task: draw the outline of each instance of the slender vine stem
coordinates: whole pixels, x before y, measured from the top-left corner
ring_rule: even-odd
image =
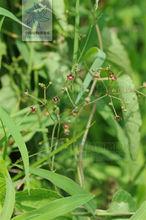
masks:
[[[103,50],[103,46],[101,33],[99,28],[98,24],[95,25],[97,36],[98,36],[99,46],[100,49]]]
[[[81,186],[83,187],[84,185],[84,175],[83,160],[83,155],[84,147],[88,134],[89,130],[91,126],[92,120],[94,116],[94,114],[96,110],[96,102],[93,106],[93,107],[88,120],[84,134],[81,142],[79,150],[79,154],[78,167],[77,166],[79,181]]]
[[[86,141],[93,118],[96,111],[96,106],[97,102],[95,102],[93,106],[90,114],[89,117],[86,127],[81,143],[79,149],[79,155],[78,164],[77,168],[79,181],[81,186],[84,187],[84,173],[83,160],[83,156],[84,148]],[[97,24],[96,25],[96,30],[98,38],[99,46],[101,50],[103,50],[103,46],[102,39],[101,35],[100,30]],[[90,98],[93,93],[96,86],[96,84],[98,80],[98,79],[95,78],[91,87],[89,94],[88,95],[89,100]]]

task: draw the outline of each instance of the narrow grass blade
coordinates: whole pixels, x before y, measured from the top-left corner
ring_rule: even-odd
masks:
[[[24,165],[25,172],[27,184],[28,186],[29,172],[29,158],[27,149],[22,137],[20,133],[19,129],[7,112],[2,108],[0,106],[0,117],[4,125],[9,131],[9,132],[13,137],[15,141],[15,142],[19,149],[21,154]]]
[[[2,27],[5,17],[4,15],[0,20],[0,33],[2,28]]]
[[[34,211],[27,213],[24,214],[20,216],[13,218],[13,220],[43,220],[49,220],[54,219],[57,217],[64,215],[85,204],[94,197],[90,195],[77,194],[79,195],[77,195],[68,197],[59,199],[51,202],[44,206]]]
[[[54,185],[63,190],[71,195],[82,194],[87,195],[91,195],[82,188],[75,182],[71,179],[62,175],[46,170],[37,168],[31,168],[30,171],[33,174],[41,177],[48,180],[54,184]],[[92,213],[94,213],[94,206],[91,201],[90,203],[86,205],[87,209]]]
[[[5,165],[4,161],[0,160],[0,172],[2,172],[5,178],[6,182],[6,193],[4,203],[2,210],[2,212],[0,214],[0,220],[10,220],[13,213],[15,202],[15,192],[12,181],[8,172],[5,166]]]
[[[15,15],[6,9],[1,7],[0,8],[0,15],[7,17],[22,25],[30,29],[30,27],[21,22]]]

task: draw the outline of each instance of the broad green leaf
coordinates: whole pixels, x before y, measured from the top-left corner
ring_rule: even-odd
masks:
[[[18,110],[17,103],[17,96],[13,89],[12,88],[11,84],[11,80],[9,76],[7,75],[3,75],[1,78],[2,89],[1,87],[0,92],[0,103],[2,103],[3,108],[7,110],[8,112],[14,110],[14,109]],[[1,46],[1,42],[0,44]]]
[[[15,202],[15,192],[13,184],[9,174],[6,168],[5,164],[3,160],[0,160],[0,172],[3,173],[4,177],[5,177],[6,185],[6,192],[3,206],[2,210],[0,214],[0,219],[3,220],[10,220],[13,213]]]
[[[91,67],[85,78],[84,83],[83,81],[83,85],[80,92],[79,93],[76,100],[76,104],[78,104],[83,95],[90,84],[93,78],[92,74],[94,74],[93,70],[94,71],[98,71],[99,69],[103,64],[105,60],[106,56],[104,52],[100,50],[99,50],[93,63],[91,66]]]
[[[53,183],[53,184],[59,188],[60,188],[71,195],[82,194],[89,195],[85,190],[81,188],[78,184],[71,179],[62,175],[46,170],[37,168],[31,168],[30,171],[33,174],[41,177],[48,180]],[[88,210],[89,209],[92,213],[94,209],[92,202],[90,202],[87,206]]]
[[[111,109],[104,101],[101,101],[97,102],[97,110],[99,113],[106,121],[109,125],[110,127],[112,123],[112,127],[114,130],[115,134],[119,141],[120,145],[122,149],[125,154],[126,158],[129,159],[130,157],[130,152],[128,146],[128,140],[126,135],[124,131],[115,118]]]
[[[56,90],[60,90],[61,89],[66,78],[66,74],[69,70],[67,66],[62,62],[62,59],[59,53],[52,51],[47,54],[47,58],[45,62],[48,70],[49,77],[52,82],[54,82],[54,87]],[[64,47],[64,51],[66,49],[65,45]],[[62,74],[58,73],[61,72]]]
[[[136,212],[129,220],[145,220],[146,218],[146,200]]]
[[[121,218],[119,217],[123,217],[124,220],[125,220],[125,218],[129,217],[135,213],[136,207],[136,203],[135,201],[129,193],[124,190],[121,189],[117,191],[113,197],[113,198],[108,210],[101,210],[97,209],[96,211],[96,215],[99,216],[106,216],[116,217],[118,218],[113,218],[117,220]]]
[[[23,43],[25,42],[20,41],[16,41],[16,43],[17,47],[21,54],[21,55],[26,63],[28,64],[29,63],[30,53],[29,49],[27,45],[28,44]]]
[[[69,197],[63,198],[53,201],[42,207],[38,209],[28,213],[26,213],[20,216],[13,218],[13,220],[43,220],[50,220],[60,216],[64,215],[85,204],[90,201],[93,197],[94,196],[82,194],[78,194],[78,195],[71,196]]]
[[[49,190],[48,190],[44,188],[36,188],[34,189],[30,189],[30,190],[29,194],[27,190],[21,192],[17,192],[16,195],[16,207],[21,211],[31,211],[37,208],[39,208],[43,206],[47,203],[56,199],[60,198],[60,197],[56,192]]]
[[[93,47],[89,49],[88,49],[85,54],[83,58],[83,60],[87,63],[85,64],[90,64],[91,65],[93,63],[97,56],[99,49],[97,47]]]
[[[140,145],[140,131],[139,131],[142,124],[141,118],[138,101],[137,96],[135,91],[135,87],[131,79],[128,75],[122,75],[118,80],[118,84],[120,91],[121,96],[124,107],[126,110],[127,111],[123,111],[124,121],[124,123],[126,134],[128,138],[128,143],[131,156],[131,158],[135,160],[137,157],[138,149]]]
[[[15,15],[6,9],[1,7],[0,8],[0,15],[7,17],[22,25],[30,29],[30,27],[21,22]]]
[[[108,49],[107,55],[107,59],[119,67],[123,70],[124,70],[124,72],[128,74],[132,74],[133,72],[129,58],[127,52],[121,42],[118,38],[116,33],[115,32],[111,32],[111,43]],[[122,62],[121,60],[122,57]]]
[[[15,141],[15,142],[19,149],[21,154],[24,165],[25,172],[27,184],[28,186],[29,178],[29,160],[27,148],[20,133],[19,129],[7,112],[1,107],[0,108],[0,118],[2,121],[5,127],[7,128],[9,132],[13,137]]]
[[[61,1],[55,0],[53,0],[53,13],[55,14],[56,18],[58,21],[61,27],[64,31],[68,31],[67,30],[68,23],[67,25],[67,19],[65,13],[65,4],[64,0],[59,0]]]
[[[112,202],[109,207],[108,211],[114,213],[130,213],[135,212],[136,208],[136,203],[135,201],[129,193],[124,190],[121,189],[117,191],[113,197]]]

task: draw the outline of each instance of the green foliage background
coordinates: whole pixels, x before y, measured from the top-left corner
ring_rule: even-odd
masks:
[[[1,122],[0,129],[0,220],[55,219],[90,220],[88,219],[144,220],[146,215],[146,189],[145,180],[146,176],[145,161],[146,152],[145,148],[146,118],[146,95],[145,91],[146,71],[146,2],[142,0],[133,0],[121,1],[115,0],[85,1],[53,0],[53,42],[22,42],[21,37],[21,1],[17,0],[10,1],[0,0],[0,118]],[[97,73],[102,75],[94,77]],[[70,75],[73,80],[68,80]],[[112,73],[114,80],[110,78]]]

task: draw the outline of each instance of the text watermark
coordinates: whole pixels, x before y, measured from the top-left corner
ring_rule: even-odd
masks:
[[[26,25],[24,26],[23,24],[22,31],[22,40],[25,41],[51,41],[52,39],[52,0],[22,0],[22,22]]]

